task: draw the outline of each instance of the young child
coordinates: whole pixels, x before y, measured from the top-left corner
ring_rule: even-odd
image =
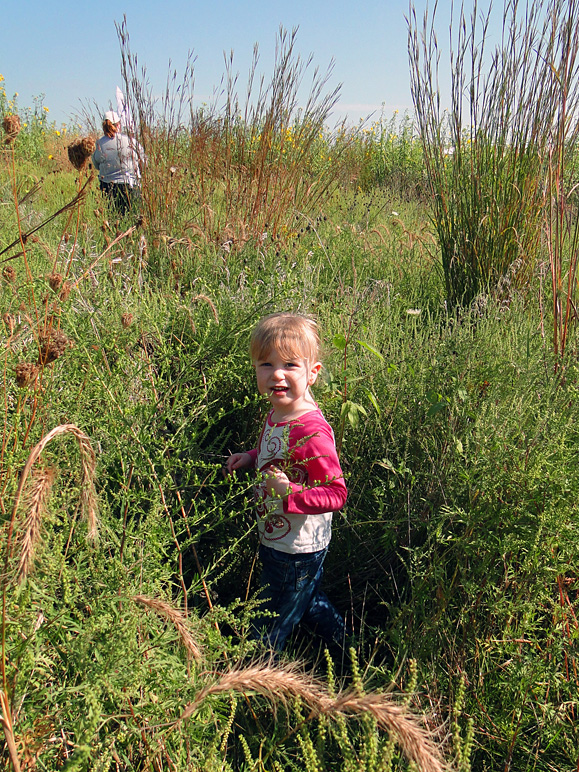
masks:
[[[246,468],[255,468],[258,474],[255,489],[262,569],[260,584],[261,608],[276,613],[256,621],[259,637],[272,648],[281,651],[294,626],[303,620],[329,644],[343,645],[345,630],[343,619],[320,588],[324,562],[331,536],[332,513],[344,505],[347,493],[335,446],[333,433],[309,391],[320,371],[319,350],[320,343],[316,323],[308,317],[288,312],[270,314],[258,323],[251,336],[250,353],[256,372],[258,390],[270,400],[271,408],[260,435],[257,448],[230,455],[226,464],[227,474]]]

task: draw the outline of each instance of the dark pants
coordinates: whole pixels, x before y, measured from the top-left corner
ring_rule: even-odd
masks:
[[[262,604],[259,608],[276,613],[275,617],[261,617],[255,620],[254,637],[258,637],[271,648],[281,652],[288,637],[296,625],[303,621],[330,645],[342,646],[345,635],[345,622],[320,587],[327,548],[313,553],[288,554],[261,544],[259,551],[263,567],[260,582],[261,589],[259,595]]]
[[[118,212],[123,216],[133,209],[137,204],[139,197],[139,189],[124,183],[110,183],[99,181],[100,189],[108,198]]]

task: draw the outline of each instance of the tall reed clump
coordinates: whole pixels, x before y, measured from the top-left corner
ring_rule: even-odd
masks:
[[[266,239],[282,239],[291,232],[295,214],[315,217],[327,194],[341,174],[340,164],[329,151],[325,137],[326,123],[339,95],[339,86],[327,89],[332,67],[323,75],[315,68],[305,100],[301,103],[301,90],[312,64],[312,57],[303,60],[296,50],[296,29],[291,34],[281,28],[278,37],[271,80],[258,75],[259,53],[256,45],[244,95],[240,97],[232,52],[225,60],[226,72],[211,104],[198,108],[193,105],[193,61],[188,59],[182,84],[177,85],[175,71],[168,77],[165,97],[158,101],[154,99],[144,68],[139,68],[137,55],[131,54],[126,22],[118,28],[127,101],[138,124],[139,137],[148,155],[142,181],[143,203],[150,227],[160,235],[180,236],[221,246],[228,252],[250,241],[261,245]]]
[[[545,188],[546,160],[563,151],[566,136],[552,132],[559,117],[571,107],[565,103],[570,94],[563,81],[574,72],[574,44],[570,46],[579,21],[576,4],[552,0],[545,11],[544,4],[534,1],[522,9],[517,0],[505,0],[501,40],[492,53],[488,51],[490,9],[480,16],[476,1],[468,21],[462,3],[457,19],[451,23],[450,42],[451,107],[444,112],[438,83],[440,51],[435,30],[435,15],[425,14],[421,32],[412,6],[409,21],[409,47],[412,93],[423,145],[425,162],[433,197],[433,218],[438,235],[448,303],[453,306],[470,303],[477,295],[506,285],[523,288],[533,274],[540,251],[546,198],[555,191],[556,173]]]
[[[141,188],[143,213],[146,217],[148,230],[153,239],[160,239],[177,231],[179,223],[183,221],[183,207],[190,195],[189,171],[184,162],[188,120],[191,112],[194,88],[193,58],[188,56],[181,84],[177,82],[177,72],[169,67],[165,89],[161,97],[156,96],[147,74],[145,65],[141,66],[137,55],[131,52],[126,17],[117,29],[121,52],[121,71],[125,87],[127,118],[122,130],[137,137],[145,152],[146,160],[141,169]]]
[[[579,218],[577,208],[577,187],[576,178],[579,137],[579,126],[575,117],[575,113],[579,100],[579,2],[571,0],[560,9],[560,15],[551,14],[551,35],[554,41],[552,58],[550,62],[557,108],[553,123],[547,155],[546,188],[548,199],[545,213],[547,249],[551,280],[552,328],[552,341],[557,367],[565,352],[571,322],[577,318],[576,302],[577,298],[577,265],[579,253]]]

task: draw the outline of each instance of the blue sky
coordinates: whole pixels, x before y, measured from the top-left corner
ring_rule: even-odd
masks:
[[[299,0],[287,2],[276,0],[157,0],[126,0],[119,2],[82,3],[65,0],[11,0],[3,5],[0,38],[0,69],[8,97],[17,92],[20,107],[32,106],[32,98],[43,93],[50,119],[58,124],[91,109],[94,114],[115,104],[115,87],[123,85],[120,70],[120,47],[115,23],[120,23],[126,15],[131,51],[145,67],[154,90],[163,93],[170,60],[181,82],[189,50],[195,55],[195,95],[198,102],[208,101],[225,71],[223,52],[234,51],[235,68],[240,74],[240,83],[245,84],[255,42],[259,44],[261,72],[271,73],[276,37],[280,24],[289,30],[298,26],[297,50],[304,58],[313,53],[315,65],[325,72],[332,59],[335,63],[329,86],[343,85],[335,118],[347,116],[353,122],[383,107],[386,115],[412,108],[407,47],[407,0]],[[441,43],[448,41],[448,0],[440,0]],[[427,0],[416,0],[417,12],[421,18]]]

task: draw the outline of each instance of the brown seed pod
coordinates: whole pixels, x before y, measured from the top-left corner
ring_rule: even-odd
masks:
[[[25,388],[34,382],[40,370],[39,366],[33,363],[25,362],[17,364],[14,371],[18,388]]]
[[[64,301],[68,299],[72,289],[72,285],[68,281],[64,281],[61,287],[59,295],[60,300]]]
[[[88,136],[82,138],[80,142],[87,157],[90,157],[94,151],[96,147],[96,141],[93,136]]]
[[[121,317],[121,323],[124,328],[129,328],[133,323],[133,318],[134,320],[133,314],[129,313],[123,313]]]
[[[86,168],[89,159],[96,146],[95,140],[90,136],[76,140],[68,146],[67,151],[69,160],[74,167],[79,171]]]
[[[12,144],[16,138],[21,129],[21,122],[18,115],[6,115],[3,120],[2,125],[6,134],[5,143],[8,144]]]
[[[57,291],[60,287],[63,281],[63,276],[59,273],[53,273],[49,275],[48,274],[47,278],[49,285],[53,291]]]
[[[3,269],[2,274],[3,277],[6,282],[13,283],[16,281],[17,276],[16,271],[13,266],[9,265]]]
[[[12,334],[15,326],[16,320],[13,314],[8,313],[4,313],[2,317],[3,321],[9,329],[10,334]]]
[[[63,355],[67,348],[71,347],[73,343],[61,330],[51,329],[49,331],[40,335],[39,344],[39,364],[45,365],[54,361]]]

